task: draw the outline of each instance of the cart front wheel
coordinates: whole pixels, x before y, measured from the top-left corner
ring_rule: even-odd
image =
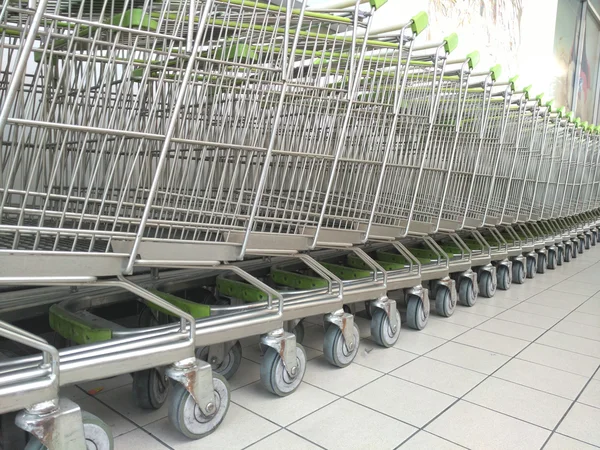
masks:
[[[228,380],[236,373],[240,366],[242,358],[242,348],[240,342],[238,340],[231,348],[220,363],[208,361],[209,357],[209,347],[200,347],[196,349],[196,357],[211,364],[213,372],[221,375]]]
[[[589,234],[586,234],[585,237],[585,249],[588,250],[590,249],[591,243],[591,238]]]
[[[282,358],[274,348],[269,347],[265,354],[261,365],[260,374],[261,382],[268,391],[281,397],[286,396],[294,392],[300,384],[303,378],[306,368],[306,354],[304,349],[300,344],[296,344],[296,372],[292,375],[285,369]]]
[[[424,329],[427,323],[428,319],[428,314],[426,314],[423,304],[421,299],[415,296],[411,296],[408,301],[407,306],[407,324],[410,328],[418,330]]]
[[[544,274],[546,269],[547,263],[547,255],[545,254],[540,254],[542,253],[538,254],[537,267],[537,273],[542,274]]]
[[[349,348],[343,336],[342,330],[336,326],[330,326],[327,330],[325,334],[323,347],[324,355],[330,363],[338,367],[346,367],[353,361],[358,351],[360,336],[358,327],[355,322],[353,331],[354,337],[354,344],[352,348]]]
[[[579,238],[578,247],[578,253],[581,254],[584,252],[585,245],[584,238]]]
[[[491,298],[496,294],[497,284],[493,278],[491,273],[487,271],[481,271],[479,279],[479,287],[480,295],[486,298]]]
[[[227,412],[230,402],[230,393],[228,384],[224,377],[218,374],[213,374],[213,383],[215,398],[214,412],[210,415],[205,415],[198,406],[189,391],[180,383],[176,384],[170,401],[169,410],[169,418],[172,425],[185,436],[191,439],[199,439],[212,433],[222,422]]]
[[[396,316],[396,324],[395,329],[392,329],[387,313],[382,309],[376,308],[373,314],[370,326],[371,328],[371,335],[378,345],[389,348],[393,346],[397,341],[400,335],[401,321],[400,315],[397,309],[391,312]]]
[[[504,265],[499,265],[497,268],[497,287],[502,290],[508,290],[511,285],[511,275],[508,267]]]
[[[373,312],[372,301],[370,300],[368,300],[364,302],[365,312],[365,317],[370,320],[372,320],[373,316]]]
[[[134,403],[142,409],[157,410],[164,404],[168,396],[171,384],[170,381],[166,375],[164,367],[153,368],[140,371],[133,373],[132,391]]]
[[[523,284],[525,281],[526,276],[525,272],[525,268],[523,262],[519,261],[515,261],[513,264],[512,275],[512,279],[513,283],[518,284]]]
[[[536,259],[531,257],[527,257],[526,260],[527,268],[527,272],[526,276],[531,279],[535,277],[535,274],[537,270],[537,264]]]
[[[84,436],[86,443],[86,449],[91,450],[113,450],[114,446],[113,438],[111,428],[103,421],[96,416],[85,411],[81,411],[84,430]],[[32,437],[25,447],[25,450],[47,450],[47,447],[36,438]]]

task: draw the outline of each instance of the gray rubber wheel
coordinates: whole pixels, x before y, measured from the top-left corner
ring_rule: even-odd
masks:
[[[476,303],[476,296],[472,280],[468,279],[461,279],[458,285],[458,296],[460,305],[471,307]],[[438,304],[436,298],[436,311],[438,311]]]
[[[589,250],[591,246],[591,238],[590,234],[585,234],[585,250]]]
[[[511,278],[510,270],[507,266],[503,265],[498,265],[496,273],[497,275],[497,287],[502,290],[506,290],[510,289],[512,279]]]
[[[360,335],[358,327],[356,323],[354,323],[354,331],[353,329],[355,344],[352,350],[348,348],[341,329],[336,326],[330,326],[327,330],[324,337],[323,350],[325,358],[332,364],[338,367],[346,367],[353,361],[358,351],[360,340]]]
[[[428,316],[425,312],[422,301],[419,297],[411,296],[408,301],[407,306],[407,325],[413,329],[420,330],[424,329],[426,325],[428,320]]]
[[[368,300],[364,302],[365,312],[365,317],[370,320],[373,318],[373,313],[371,303],[372,305],[372,301],[370,300]]]
[[[596,234],[598,234],[594,231],[592,232],[591,233],[591,246],[595,246],[596,244],[597,237]]]
[[[185,388],[182,384],[177,383],[174,388],[170,399],[169,410],[169,419],[174,428],[190,439],[199,439],[208,435],[215,431],[224,419],[230,404],[230,391],[229,386],[225,378],[218,374],[213,374],[213,385],[215,396],[215,412],[209,416],[203,414],[190,393]]]
[[[548,254],[544,254],[540,253],[538,254],[537,263],[537,273],[542,274],[544,274],[546,270],[547,264],[547,258]]]
[[[537,270],[537,260],[533,258],[527,257],[526,260],[527,269],[527,273],[526,277],[531,279],[534,278]]]
[[[372,339],[378,344],[383,347],[392,347],[397,342],[400,335],[401,325],[401,318],[397,308],[391,313],[396,315],[396,330],[392,330],[388,316],[386,312],[380,308],[376,308],[373,314],[370,325]]]
[[[479,278],[479,291],[480,295],[486,298],[491,298],[495,295],[497,287],[497,280],[494,280],[490,272],[485,271],[481,271]],[[467,306],[472,306],[471,304]]]
[[[564,247],[563,256],[563,261],[566,262],[570,262],[572,252],[571,250],[571,246],[569,245]]]
[[[585,245],[584,238],[579,238],[578,247],[578,253],[581,254],[584,252]]]
[[[305,328],[303,324],[303,321],[299,321],[292,331],[293,333],[296,337],[296,343],[298,344],[302,344],[305,336]]]
[[[133,373],[132,392],[134,403],[139,407],[143,409],[156,410],[160,408],[165,402],[169,394],[171,383],[165,373],[165,369],[161,367],[143,370]]]
[[[288,373],[279,354],[274,348],[270,347],[267,349],[263,358],[260,370],[261,383],[268,391],[281,397],[286,396],[294,392],[298,387],[302,381],[306,368],[306,354],[304,349],[300,344],[296,344],[297,371],[293,376]]]
[[[512,271],[512,282],[516,284],[523,284],[525,281],[526,276],[524,264],[520,261],[515,261],[513,262]]]
[[[208,362],[209,354],[209,347],[200,347],[196,349],[196,357],[211,364],[213,372],[223,376],[224,378],[228,380],[236,373],[240,366],[242,358],[242,348],[240,342],[236,340],[236,342],[225,356],[220,364]]]
[[[557,252],[556,250],[552,251],[553,250],[549,250],[547,254],[547,266],[546,264],[547,269],[552,270],[556,269],[557,261]]]
[[[575,259],[577,258],[578,250],[579,245],[578,242],[573,242],[571,246],[571,256],[574,260]]]
[[[86,411],[81,411],[87,450],[113,450],[114,444],[111,428],[104,422],[96,416]],[[23,450],[47,450],[47,447],[36,438],[32,437]]]

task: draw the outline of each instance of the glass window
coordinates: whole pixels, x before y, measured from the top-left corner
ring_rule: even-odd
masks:
[[[554,96],[557,105],[566,107],[572,110],[575,81],[575,74],[578,44],[578,34],[582,3],[578,0],[562,0],[558,2],[556,25],[555,40],[554,44],[556,68],[554,84]]]

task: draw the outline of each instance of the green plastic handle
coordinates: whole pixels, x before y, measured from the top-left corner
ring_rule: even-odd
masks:
[[[523,90],[524,94],[527,100],[528,99],[530,98],[530,93],[532,86],[533,85],[529,85],[523,88]]]
[[[446,53],[450,54],[451,52],[455,50],[458,45],[458,37],[456,33],[452,33],[446,37],[444,41],[444,46]]]
[[[382,7],[388,0],[369,0],[370,5],[376,10]]]
[[[568,114],[567,112],[566,118],[570,121],[568,122],[574,122],[574,114],[571,110]]]
[[[493,81],[498,81],[499,77],[500,78],[502,71],[501,65],[499,64],[498,64],[491,67],[490,70],[491,77]]]
[[[554,99],[550,99],[552,100],[548,100],[545,105],[548,109],[548,111],[552,113],[553,112],[555,111],[554,104]]]
[[[580,118],[578,117],[576,118],[575,118],[574,122],[576,126],[577,127],[581,127],[582,123]]]
[[[512,91],[513,91],[517,90],[515,88],[516,80],[518,79],[518,75],[512,76],[514,77],[509,78],[509,83]]]
[[[539,93],[535,98],[537,101],[538,102],[538,106],[542,106],[543,102],[543,98],[544,94],[543,93]]]
[[[478,51],[474,51],[466,55],[468,62],[469,67],[471,70],[476,66],[477,66],[480,61],[480,54]]]
[[[429,22],[428,13],[421,11],[412,17],[411,29],[414,34],[418,35],[428,26]]]
[[[558,110],[559,117],[565,117],[566,115],[566,111],[565,107],[560,107]]]

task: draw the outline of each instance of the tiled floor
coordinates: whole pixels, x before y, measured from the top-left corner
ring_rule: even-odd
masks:
[[[278,449],[440,449],[587,449],[600,448],[600,247],[596,247],[569,263],[505,292],[499,290],[493,299],[480,298],[473,308],[459,307],[452,318],[433,317],[422,332],[404,329],[395,348],[381,349],[370,340],[368,321],[358,318],[362,337],[361,349],[354,363],[345,369],[333,368],[322,356],[323,332],[313,319],[307,322],[305,345],[309,359],[306,375],[298,391],[287,398],[277,398],[267,393],[258,383],[260,355],[254,338],[244,340],[244,362],[231,381],[232,403],[223,424],[215,433],[200,441],[189,441],[172,429],[167,418],[167,406],[153,412],[138,410],[131,400],[129,375],[69,388],[67,393],[84,408],[98,415],[113,427],[116,449],[250,449],[255,450]]]

